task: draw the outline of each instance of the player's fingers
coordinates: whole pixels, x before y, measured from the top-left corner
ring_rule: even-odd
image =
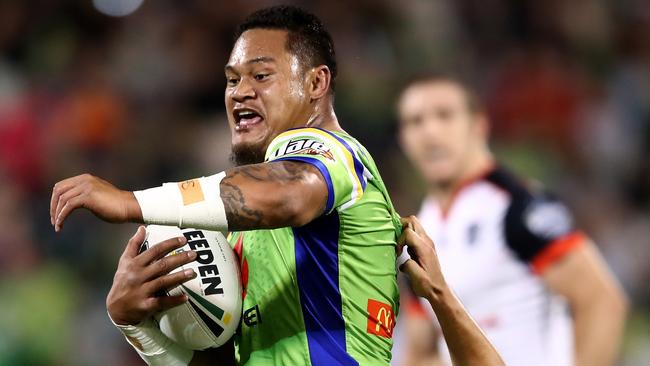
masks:
[[[426,231],[425,230],[421,224],[419,220],[416,216],[411,216],[411,218],[410,222],[412,226],[412,229],[419,235],[426,235]]]
[[[403,227],[404,228],[408,227],[412,227],[412,224],[411,224],[415,217],[414,215],[408,215],[410,216],[401,217],[400,220]]]
[[[169,255],[163,258],[150,263],[146,268],[143,274],[145,281],[168,273],[183,265],[191,262],[195,260],[197,255],[195,251],[185,251],[180,253],[172,255]]]
[[[404,228],[409,228],[416,232],[417,234],[421,235],[426,233],[424,229],[419,221],[416,216],[412,215],[409,215],[411,216],[401,218],[401,221]]]
[[[409,228],[406,228],[402,233],[398,241],[398,246],[402,247],[401,248],[401,252],[397,258],[397,265],[401,268],[406,261],[410,259],[417,261],[419,258],[419,249],[422,245],[422,238]]]
[[[50,215],[51,225],[54,226],[55,212],[56,208],[55,203],[58,202],[59,196],[60,194],[58,190],[59,189],[56,184],[55,184],[52,190],[50,205],[49,213]]]
[[[409,240],[413,240],[406,237],[413,234],[413,231],[407,226],[405,226],[400,236],[397,241],[396,250],[396,254],[399,256],[402,252],[405,245],[406,247],[408,239]]]
[[[419,263],[421,258],[426,257],[426,249],[432,249],[432,246],[422,237],[409,228],[403,232],[404,239],[404,244],[406,245],[409,257],[415,261]]]
[[[51,197],[50,208],[51,223],[54,227],[56,216],[57,208],[60,198],[60,196],[64,194],[71,189],[75,187],[71,180],[73,178],[70,178],[56,183],[53,188]]]
[[[141,245],[145,239],[145,230],[144,226],[139,226],[135,233],[129,240],[127,244],[123,253],[123,257],[130,258],[135,258],[138,254],[139,249]]]
[[[401,266],[400,270],[403,272],[408,274],[413,272],[414,270],[413,266],[418,267],[419,267],[417,263],[413,260],[408,260]]]
[[[191,269],[187,269],[185,270],[176,272],[163,276],[158,277],[146,283],[144,286],[145,291],[149,294],[154,294],[162,290],[168,290],[173,288],[195,277],[196,277],[196,273]]]
[[[61,210],[57,215],[55,222],[55,232],[59,232],[63,226],[64,222],[71,213],[76,209],[83,206],[84,202],[81,196],[75,196],[66,202]]]
[[[418,219],[412,215],[402,219],[402,223],[404,226],[404,232],[410,231],[414,232],[416,236],[421,240],[417,241],[423,245],[427,245],[435,248],[435,245],[433,241],[428,235]]]
[[[402,233],[398,239],[398,246],[411,245],[411,243],[419,239],[419,236],[415,233],[414,229],[413,231],[409,226],[405,227]]]
[[[161,296],[148,299],[149,303],[148,308],[154,312],[164,311],[183,304],[188,301],[188,296],[184,294],[183,295],[167,296]]]
[[[152,262],[158,259],[165,257],[170,252],[183,246],[187,241],[185,237],[175,237],[164,241],[152,246],[138,256],[137,261],[142,265],[147,265]]]
[[[414,260],[410,259],[410,260],[406,261],[400,268],[401,271],[406,274],[413,280],[418,278],[423,275],[427,275],[424,269]]]
[[[396,255],[399,256],[402,252],[405,245],[405,243],[403,242],[399,243],[401,242],[398,240],[395,251]]]
[[[56,220],[65,206],[67,202],[73,198],[78,196],[82,194],[82,190],[79,186],[74,186],[59,196],[58,202],[56,203],[55,216],[55,223],[56,225]]]

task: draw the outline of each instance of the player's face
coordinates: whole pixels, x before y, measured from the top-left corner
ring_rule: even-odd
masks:
[[[477,145],[485,138],[482,134],[476,122],[477,115],[469,110],[465,92],[457,85],[450,82],[436,81],[415,84],[406,89],[402,95],[398,105],[400,132],[400,141],[402,148],[407,156],[421,173],[429,184],[452,184],[461,176],[463,167],[467,166]]]
[[[243,33],[235,43],[225,70],[227,82],[225,94],[225,103],[232,136],[233,155],[236,163],[241,164],[263,162],[264,153],[271,141],[279,134],[291,128],[304,126],[309,118],[310,100],[307,94],[305,73],[297,56],[288,51],[285,46],[287,32],[280,30],[252,29]]]

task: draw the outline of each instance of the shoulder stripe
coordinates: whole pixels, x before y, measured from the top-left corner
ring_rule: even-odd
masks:
[[[334,188],[332,180],[328,170],[323,163],[319,160],[315,158],[306,157],[302,156],[292,156],[290,155],[279,158],[273,161],[281,161],[286,160],[295,161],[299,161],[311,164],[315,166],[321,173],[326,183],[328,191],[328,195],[325,213],[329,213],[333,209],[334,203]]]
[[[350,154],[353,159],[354,170],[357,176],[357,178],[361,184],[364,191],[367,183],[364,174],[364,166],[358,157],[356,151],[342,138],[338,136],[332,132],[322,129],[318,128],[318,130],[325,132],[336,139],[339,143],[345,147],[345,148]]]
[[[586,244],[588,240],[586,235],[579,231],[575,231],[561,238],[557,239],[548,245],[531,260],[530,265],[532,269],[536,274],[540,275],[553,264],[575,249]]]

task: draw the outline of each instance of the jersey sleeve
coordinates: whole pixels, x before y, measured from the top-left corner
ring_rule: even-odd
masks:
[[[586,242],[586,237],[582,232],[575,229],[572,215],[564,204],[556,198],[547,193],[540,192],[514,196],[505,218],[505,237],[509,247],[517,254],[519,258],[528,263],[536,274],[541,274],[551,265],[579,246]]]
[[[328,190],[328,198],[325,212],[329,214],[334,208],[344,209],[352,205],[362,198],[368,179],[372,177],[364,165],[355,146],[336,134],[322,129],[312,128],[302,128],[288,131],[279,135],[272,141],[267,150],[265,160],[269,162],[287,160],[304,162],[312,165],[318,169],[326,182]]]

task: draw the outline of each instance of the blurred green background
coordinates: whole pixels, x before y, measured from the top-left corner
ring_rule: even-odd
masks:
[[[55,181],[88,171],[132,191],[228,168],[229,134],[223,107],[224,70],[235,26],[249,13],[274,1],[71,0],[0,0],[0,365],[139,365],[139,359],[108,321],[104,303],[121,250],[136,226],[104,224],[87,212],[75,212],[61,233],[55,235],[48,218],[49,196]],[[519,173],[540,180],[567,201],[581,226],[593,237],[633,301],[620,365],[650,365],[650,20],[650,2],[643,0],[400,0],[359,0],[355,1],[285,1],[315,12],[330,29],[337,47],[340,75],[337,85],[336,107],[342,126],[366,145],[374,156],[401,214],[416,213],[424,186],[400,152],[395,139],[394,101],[401,81],[416,72],[433,69],[453,71],[474,81],[488,108],[492,124],[492,143],[499,159]]]

